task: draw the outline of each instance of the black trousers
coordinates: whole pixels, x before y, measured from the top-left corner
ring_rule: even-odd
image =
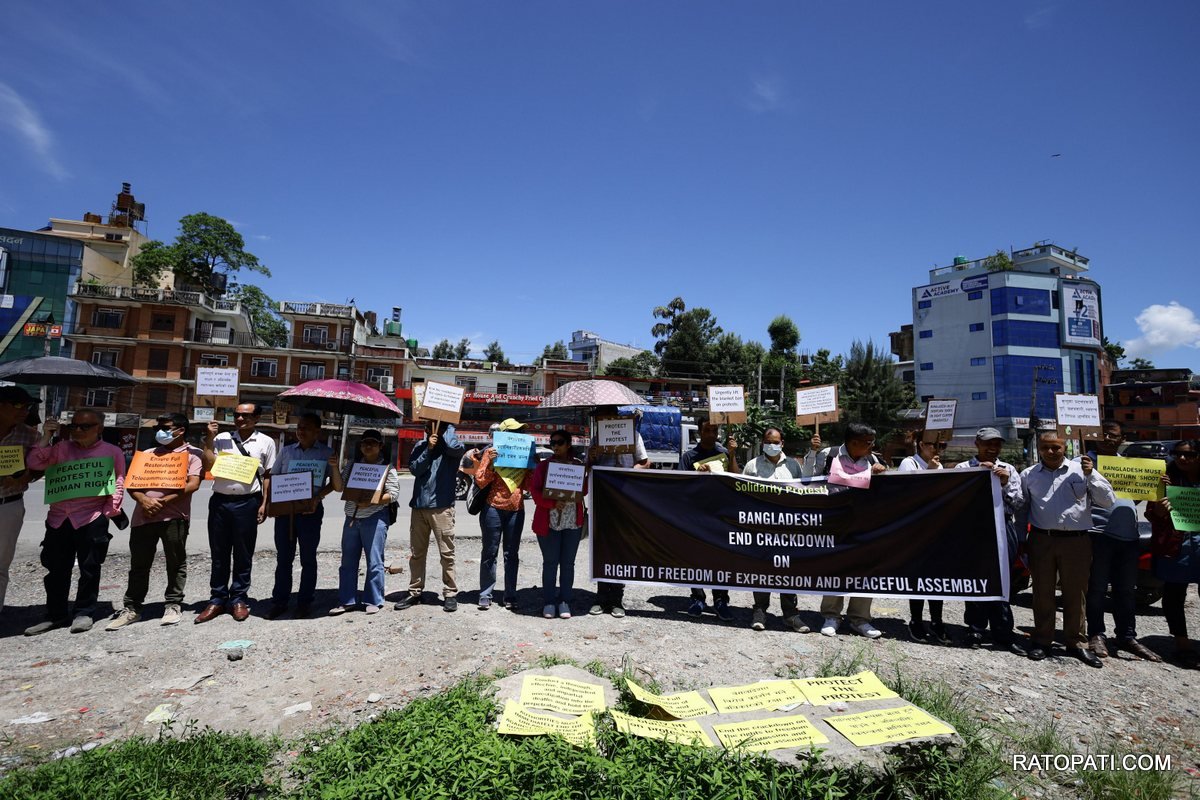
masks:
[[[40,561],[47,571],[43,581],[47,597],[47,616],[49,620],[60,621],[68,618],[68,604],[73,568],[78,563],[80,575],[76,594],[74,616],[87,616],[94,613],[98,597],[102,564],[106,558],[111,535],[108,531],[109,522],[107,517],[102,516],[78,529],[68,520],[56,527],[47,526],[46,535],[41,545]]]
[[[224,606],[228,603],[247,602],[251,583],[251,573],[258,527],[258,510],[262,501],[261,493],[246,495],[223,495],[214,493],[210,499],[208,526],[209,540],[212,562],[210,582],[212,604]]]
[[[990,625],[994,643],[1005,646],[1013,641],[1014,622],[1010,604],[1006,601],[976,601],[965,603],[964,614],[964,621],[972,633],[983,634]]]

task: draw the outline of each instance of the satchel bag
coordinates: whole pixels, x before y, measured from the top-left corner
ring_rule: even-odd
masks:
[[[470,515],[478,515],[483,511],[487,504],[488,486],[480,487],[473,480],[469,488],[466,501],[467,505],[467,510]]]

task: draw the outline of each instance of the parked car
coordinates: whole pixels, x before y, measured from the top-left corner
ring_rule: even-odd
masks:
[[[1126,444],[1121,451],[1122,456],[1130,458],[1143,458],[1171,460],[1171,453],[1179,440],[1155,440],[1151,441],[1135,441]]]

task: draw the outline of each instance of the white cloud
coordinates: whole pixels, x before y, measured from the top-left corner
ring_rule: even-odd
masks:
[[[269,241],[273,238],[270,235],[259,234],[251,236],[253,239],[261,241]]]
[[[1144,309],[1135,320],[1143,334],[1125,344],[1127,355],[1132,358],[1149,356],[1155,353],[1185,346],[1200,348],[1200,321],[1191,309],[1175,301],[1171,301],[1167,305],[1155,304]]]
[[[63,180],[70,176],[55,156],[53,136],[33,107],[26,102],[14,89],[0,81],[0,126],[5,126],[12,129],[36,155],[41,167],[55,179]]]
[[[1032,30],[1039,30],[1049,27],[1057,10],[1057,5],[1049,5],[1037,9],[1031,12],[1024,17],[1024,23],[1027,29]]]
[[[768,76],[753,79],[749,96],[745,100],[746,107],[757,113],[764,113],[782,110],[788,104],[787,91],[782,79],[777,76]]]

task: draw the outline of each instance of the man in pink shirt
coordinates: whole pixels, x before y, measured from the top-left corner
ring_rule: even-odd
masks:
[[[84,460],[111,458],[115,477],[115,488],[112,494],[66,499],[50,504],[46,524],[46,535],[42,543],[41,561],[47,572],[44,581],[47,597],[47,619],[25,630],[27,637],[68,625],[68,602],[73,568],[77,560],[80,572],[74,610],[74,619],[69,623],[72,634],[91,630],[99,590],[101,567],[106,557],[111,535],[108,531],[109,518],[121,515],[126,457],[121,449],[100,439],[103,418],[98,412],[86,409],[75,412],[70,425],[66,426],[68,438],[51,446],[50,441],[59,428],[57,420],[46,420],[40,441],[28,454],[26,464],[30,470],[44,471],[53,466]]]

